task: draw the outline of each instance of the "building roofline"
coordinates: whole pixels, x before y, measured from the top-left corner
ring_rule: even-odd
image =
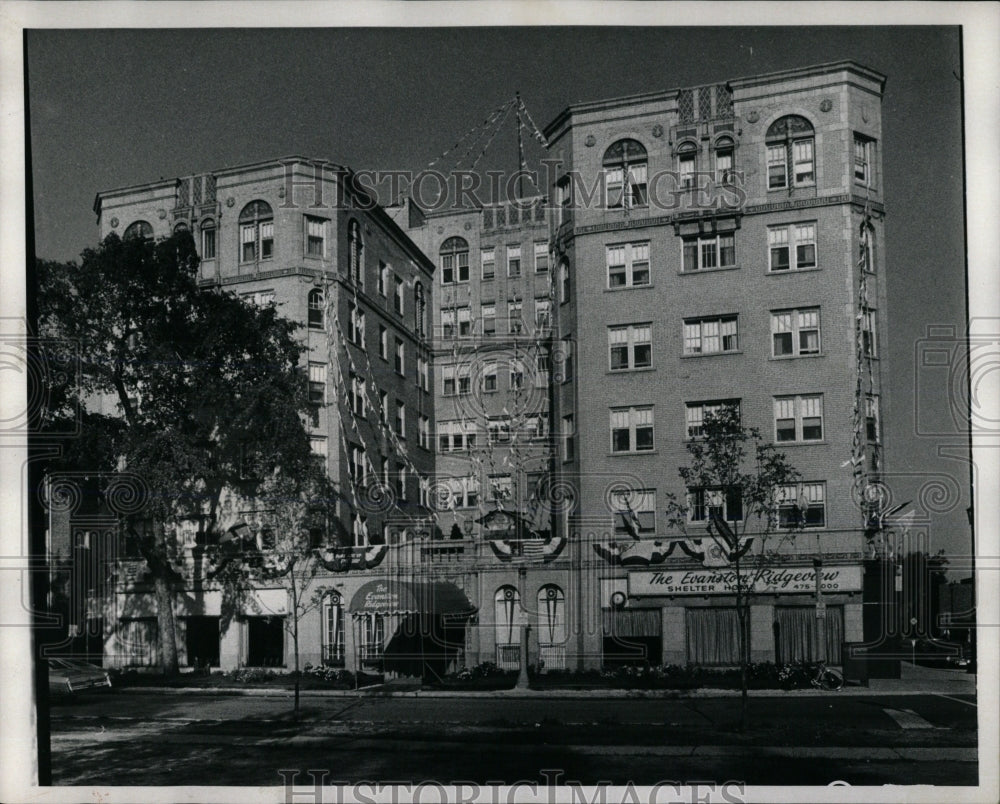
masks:
[[[661,90],[624,96],[615,97],[593,101],[581,101],[566,107],[543,129],[543,135],[548,139],[572,114],[605,110],[632,105],[638,102],[645,102],[661,100],[665,101],[675,98],[679,90]]]

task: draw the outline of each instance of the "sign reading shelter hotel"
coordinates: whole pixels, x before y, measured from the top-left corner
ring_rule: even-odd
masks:
[[[736,591],[736,575],[733,569],[691,569],[675,571],[637,571],[628,573],[628,592],[630,596],[641,596],[730,594]],[[810,567],[780,567],[782,568],[749,569],[741,572],[745,588],[754,580],[753,593],[814,593],[816,581],[816,570]],[[860,566],[842,566],[838,567],[825,567],[820,570],[822,591],[832,593],[860,591],[862,586],[862,571]]]

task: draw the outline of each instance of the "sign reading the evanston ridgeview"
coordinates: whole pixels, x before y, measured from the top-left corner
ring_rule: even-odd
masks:
[[[733,569],[686,569],[677,571],[637,571],[628,573],[628,592],[630,596],[640,596],[732,594],[736,592],[736,575]],[[813,593],[816,587],[816,570],[810,567],[783,567],[743,570],[744,590],[753,582],[753,593]],[[862,586],[862,571],[860,566],[822,567],[820,580],[822,591],[831,593],[860,591]]]

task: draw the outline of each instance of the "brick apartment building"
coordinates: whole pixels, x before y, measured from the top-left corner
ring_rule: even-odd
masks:
[[[754,598],[750,621],[754,661],[840,656],[840,644],[862,640],[861,593],[866,521],[855,497],[885,466],[880,424],[888,403],[882,383],[886,326],[881,153],[881,74],[845,61],[698,87],[572,105],[543,132],[559,165],[546,215],[540,200],[421,215],[398,224],[382,209],[311,208],[315,191],[336,199],[336,175],[323,163],[296,157],[101,193],[96,202],[101,231],[160,236],[186,225],[200,243],[202,283],[250,296],[303,323],[317,405],[313,438],[346,496],[338,535],[319,555],[335,591],[303,625],[303,661],[380,668],[409,616],[450,616],[433,672],[488,661],[515,667],[522,650],[548,668],[598,667],[624,661],[717,665],[736,663],[735,612],[724,574],[727,563],[701,535],[711,511],[739,516],[709,489],[682,489],[677,472],[706,412],[726,404],[775,442],[802,475],[802,483],[783,491],[784,506],[799,506],[808,526],[780,544],[772,579]],[[178,614],[189,631],[181,642],[212,666],[287,665],[288,647],[278,633],[287,609],[284,589],[260,590],[271,619],[245,612],[236,629],[218,633],[219,590],[193,580]],[[113,611],[107,613],[106,661],[122,665],[154,665],[157,647],[139,567],[119,573]],[[693,503],[687,535],[668,529],[664,501],[671,492]],[[826,647],[818,646],[815,560],[823,564]],[[392,509],[365,506],[376,481],[394,489]],[[638,541],[629,532],[628,509],[638,523]],[[521,646],[520,624],[532,625],[527,645]]]

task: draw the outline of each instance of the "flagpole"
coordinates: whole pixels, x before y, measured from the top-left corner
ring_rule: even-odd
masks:
[[[518,156],[518,179],[517,196],[519,201],[523,196],[523,176],[524,156],[521,130],[522,126],[521,111],[522,103],[520,97],[519,91],[516,91],[517,136]]]

